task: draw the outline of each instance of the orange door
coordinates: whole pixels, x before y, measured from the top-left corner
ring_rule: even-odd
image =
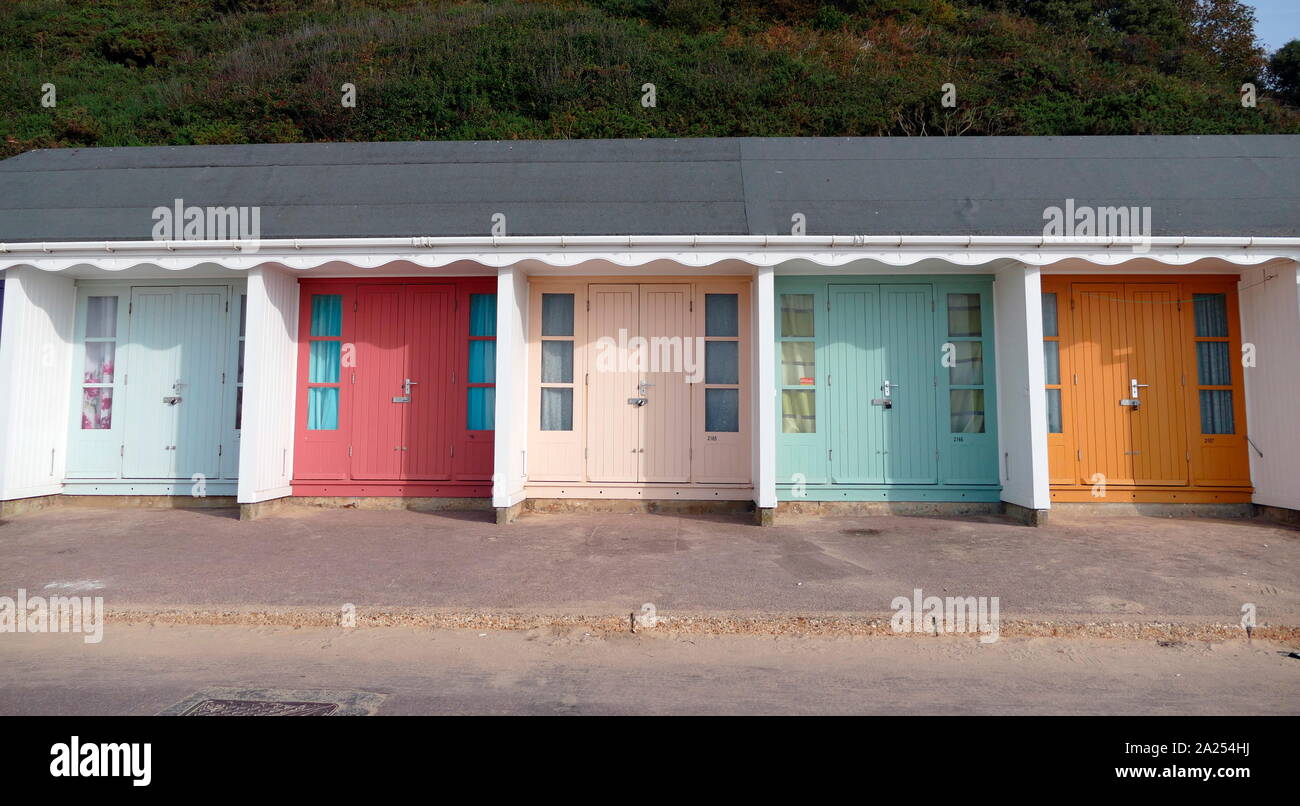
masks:
[[[1129,420],[1130,409],[1120,406],[1120,400],[1128,397],[1133,349],[1128,321],[1131,312],[1126,304],[1123,284],[1077,283],[1070,288],[1074,312],[1074,341],[1068,348],[1074,377],[1073,392],[1076,428],[1077,484],[1091,485],[1103,480],[1107,484],[1130,484],[1134,482],[1132,433]]]
[[[1124,293],[1132,346],[1127,399],[1136,388],[1138,405],[1123,408],[1130,425],[1133,477],[1137,485],[1185,486],[1188,481],[1185,400],[1181,355],[1183,341],[1181,304],[1178,284],[1127,284]]]

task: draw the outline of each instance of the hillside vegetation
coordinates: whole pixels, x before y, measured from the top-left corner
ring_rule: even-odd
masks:
[[[8,78],[0,88],[1,156],[39,147],[320,141],[711,136],[1255,133],[1300,131],[1300,114],[1265,91],[1264,60],[1254,43],[1251,13],[1235,0],[755,0],[625,0],[419,3],[377,0],[294,3],[269,0],[41,0],[0,5],[0,67]],[[1243,108],[1238,89],[1248,79],[1261,87],[1256,108]],[[956,107],[941,105],[941,84],[954,84]],[[341,104],[343,83],[356,86],[356,107]],[[56,107],[41,106],[46,84],[54,84]],[[655,87],[655,106],[642,105],[645,84]]]

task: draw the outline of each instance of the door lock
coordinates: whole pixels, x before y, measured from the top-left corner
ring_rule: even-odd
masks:
[[[872,399],[870,404],[880,406],[886,409],[891,409],[893,404],[893,400],[891,393],[893,388],[901,388],[901,385],[893,383],[886,379],[881,386],[883,393],[883,397]]]
[[[167,405],[174,406],[178,404],[182,401],[182,396],[165,396],[162,398],[162,402]]]
[[[648,397],[633,397],[627,399],[628,404],[638,407],[644,407],[648,402]]]

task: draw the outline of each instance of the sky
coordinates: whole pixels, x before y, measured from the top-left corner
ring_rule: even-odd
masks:
[[[1267,51],[1271,53],[1293,39],[1300,39],[1300,0],[1247,0],[1246,4],[1255,8],[1257,20],[1256,29],[1256,37],[1263,42]]]

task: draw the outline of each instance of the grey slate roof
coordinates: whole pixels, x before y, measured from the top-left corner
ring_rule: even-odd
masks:
[[[1300,136],[1149,136],[1145,137],[718,139],[369,143],[62,149],[32,151],[0,162],[0,242],[150,239],[153,208],[180,198],[189,206],[261,206],[261,237],[488,236],[493,212],[505,212],[510,235],[789,234],[792,213],[805,214],[808,234],[1041,235],[1044,209],[1070,198],[1088,206],[1152,206],[1153,235],[1300,236]]]

